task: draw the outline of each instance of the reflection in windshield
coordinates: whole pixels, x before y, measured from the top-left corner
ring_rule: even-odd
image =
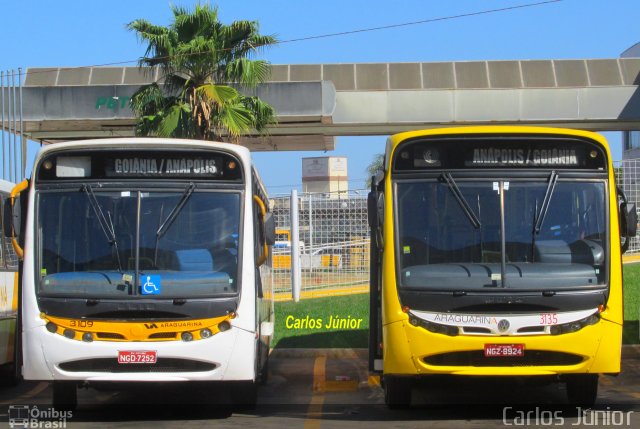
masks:
[[[499,181],[455,180],[461,193],[481,226],[476,229],[446,182],[434,181],[397,183],[399,253],[401,284],[406,287],[417,288],[471,289],[496,287],[502,284],[501,260],[502,256],[501,239]],[[541,289],[588,286],[604,283],[605,233],[604,182],[582,182],[558,180],[553,191],[549,192],[549,180],[504,182],[505,253],[506,265],[504,273],[506,286],[512,288]],[[546,195],[550,195],[544,217],[540,213]],[[539,233],[535,234],[536,220],[540,220]]]
[[[190,190],[188,199],[184,189],[168,192],[139,192],[119,191],[99,191],[94,188],[89,199],[85,191],[43,192],[39,194],[38,207],[41,242],[39,246],[40,264],[40,293],[53,296],[120,297],[151,294],[159,297],[177,297],[212,296],[237,292],[240,194],[236,192],[210,192]],[[143,289],[140,283],[134,287],[137,266],[140,278],[159,283],[159,287]],[[138,212],[141,220],[137,226]]]

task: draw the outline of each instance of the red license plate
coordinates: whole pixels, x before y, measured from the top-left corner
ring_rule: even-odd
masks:
[[[524,344],[484,344],[484,357],[520,357],[524,356],[524,351],[525,349]]]
[[[157,361],[157,351],[118,351],[118,364],[155,364]]]

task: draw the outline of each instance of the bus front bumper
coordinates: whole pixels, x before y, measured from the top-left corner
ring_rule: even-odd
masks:
[[[186,342],[181,340],[173,341],[143,342],[104,341],[82,342],[48,332],[42,325],[23,332],[24,344],[23,375],[26,380],[127,381],[198,381],[251,380],[255,379],[255,334],[238,328],[216,334],[209,338],[195,341]],[[157,364],[133,363],[119,363],[119,352],[153,352],[157,360]]]
[[[412,375],[443,374],[478,376],[525,376],[554,375],[576,373],[620,373],[620,367],[622,326],[603,319],[598,324],[585,327],[578,332],[556,335],[487,336],[473,335],[464,335],[452,336],[430,332],[420,327],[414,326],[403,320],[386,325],[383,330],[383,374]],[[513,345],[524,348],[523,356],[489,357],[485,356],[485,348],[489,345]]]

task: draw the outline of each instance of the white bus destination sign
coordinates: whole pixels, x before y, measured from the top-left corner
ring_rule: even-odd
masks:
[[[214,158],[207,159],[186,157],[178,158],[146,158],[133,157],[129,158],[117,158],[113,159],[113,168],[110,172],[112,176],[136,176],[140,175],[149,176],[161,176],[168,175],[173,176],[177,175],[182,176],[219,176],[221,172],[220,159]]]
[[[153,179],[166,180],[179,179],[227,181],[243,181],[243,172],[239,160],[233,155],[216,151],[207,153],[185,150],[150,150],[146,151],[110,150],[101,149],[81,152],[73,151],[67,151],[63,154],[53,153],[39,164],[36,175],[38,181],[72,181],[80,178],[97,180],[106,179]]]

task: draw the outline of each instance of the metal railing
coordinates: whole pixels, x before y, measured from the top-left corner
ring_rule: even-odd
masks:
[[[636,209],[640,219],[640,159],[627,159],[615,162],[614,164],[617,186],[624,191],[628,201],[636,204]],[[640,237],[636,237],[631,239],[630,245],[626,254],[640,253]]]
[[[363,290],[368,286],[369,276],[369,230],[367,218],[367,189],[346,192],[314,194],[306,193],[298,195],[299,240],[301,273],[301,292],[318,292],[345,293]],[[291,236],[290,195],[271,197],[271,209],[274,214],[278,239],[271,253],[271,272],[269,277],[275,293],[291,293]],[[625,193],[630,202],[635,202],[640,211],[640,159],[619,161],[615,163],[617,184]],[[627,254],[640,253],[640,237],[632,239]]]
[[[369,231],[367,221],[367,190],[357,190],[347,192],[315,194],[309,193],[299,195],[298,202],[300,263],[301,269],[301,291],[317,291],[333,289],[345,289],[362,288],[368,286],[369,276]],[[287,292],[291,290],[291,248],[290,195],[271,198],[271,208],[274,214],[278,239],[272,251],[271,262],[274,292]]]
[[[1,147],[0,178],[15,183],[21,181],[24,177],[26,162],[26,141],[23,126],[22,69],[16,70],[0,71],[0,141]]]

